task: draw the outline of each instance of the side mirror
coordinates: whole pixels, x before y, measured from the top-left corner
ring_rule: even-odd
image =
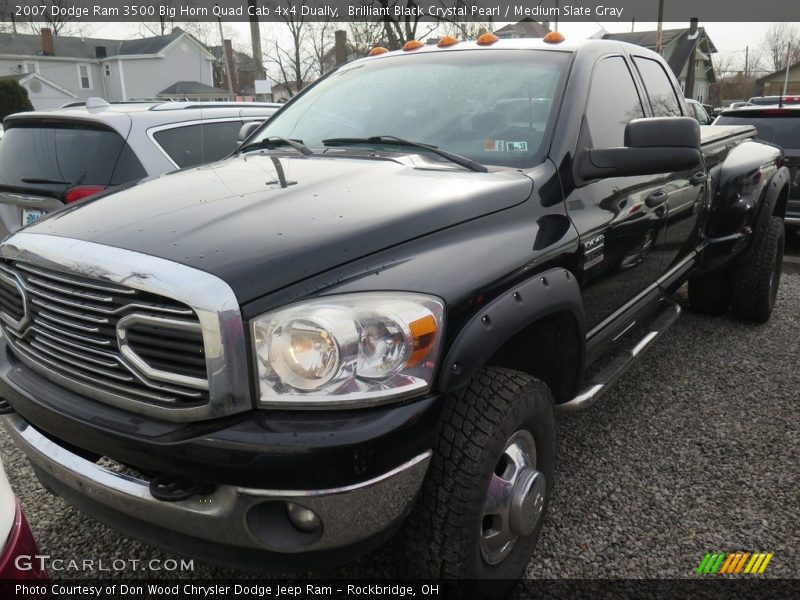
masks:
[[[262,123],[259,121],[252,121],[244,124],[239,130],[237,142],[237,146],[242,144],[254,131],[260,127]]]
[[[697,121],[690,117],[659,117],[633,120],[626,125],[624,137],[625,147],[587,150],[581,158],[581,176],[586,180],[611,177],[647,175],[691,169],[697,167],[702,161],[700,137],[700,127]]]

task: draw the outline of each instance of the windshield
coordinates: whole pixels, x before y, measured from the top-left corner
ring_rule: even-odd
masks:
[[[546,133],[556,104],[555,97],[569,58],[567,52],[508,50],[468,50],[385,57],[345,67],[326,78],[274,117],[249,143],[276,136],[298,140],[312,149],[324,148],[323,140],[334,138],[361,138],[377,136],[393,136],[436,146],[443,150],[464,156],[483,164],[528,168],[541,162]],[[368,146],[400,152],[425,152],[415,148],[405,148],[383,141]],[[430,153],[430,159],[443,160]]]
[[[756,117],[743,114],[741,116],[725,115],[719,117],[714,125],[751,125],[756,127],[758,139],[773,143],[786,149],[800,149],[800,110],[789,114],[772,116],[768,117],[760,116]]]

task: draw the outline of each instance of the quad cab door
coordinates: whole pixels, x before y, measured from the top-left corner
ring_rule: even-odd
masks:
[[[567,194],[567,210],[580,235],[581,245],[580,274],[587,329],[591,331],[657,281],[663,270],[663,257],[657,252],[656,244],[665,238],[668,196],[664,174],[605,178],[578,185]],[[645,116],[644,106],[647,100],[640,97],[630,65],[622,55],[600,58],[594,67],[589,95],[578,143],[578,150],[620,147],[624,145],[624,130],[629,121]]]
[[[653,249],[661,258],[663,271],[667,272],[676,267],[689,256],[698,243],[706,199],[707,174],[703,164],[699,164],[693,168],[665,174],[665,197],[667,216],[667,225],[662,229]],[[680,104],[674,87],[663,67],[659,62],[646,57],[634,56],[633,61],[647,94],[652,116],[657,117],[683,116]]]

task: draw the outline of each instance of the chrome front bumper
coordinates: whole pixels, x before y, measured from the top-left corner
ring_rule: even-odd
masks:
[[[43,435],[16,413],[0,417],[11,437],[45,479],[51,478],[69,490],[71,495],[109,508],[149,527],[154,526],[202,541],[249,549],[283,553],[296,553],[333,549],[356,544],[386,530],[403,518],[410,508],[423,481],[432,454],[429,450],[392,470],[368,481],[346,487],[318,490],[274,490],[218,485],[212,493],[177,502],[166,502],[155,499],[150,493],[148,481],[109,470],[81,457]],[[285,516],[285,503],[293,503],[312,510],[320,519],[322,526],[314,535],[304,537],[292,528]]]

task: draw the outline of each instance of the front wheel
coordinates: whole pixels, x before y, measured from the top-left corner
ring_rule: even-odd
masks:
[[[491,579],[490,596],[502,596],[524,575],[537,543],[553,486],[555,455],[555,427],[552,395],[545,384],[523,373],[499,368],[486,368],[463,390],[448,398],[429,471],[405,531],[405,554],[412,576],[451,579]]]

